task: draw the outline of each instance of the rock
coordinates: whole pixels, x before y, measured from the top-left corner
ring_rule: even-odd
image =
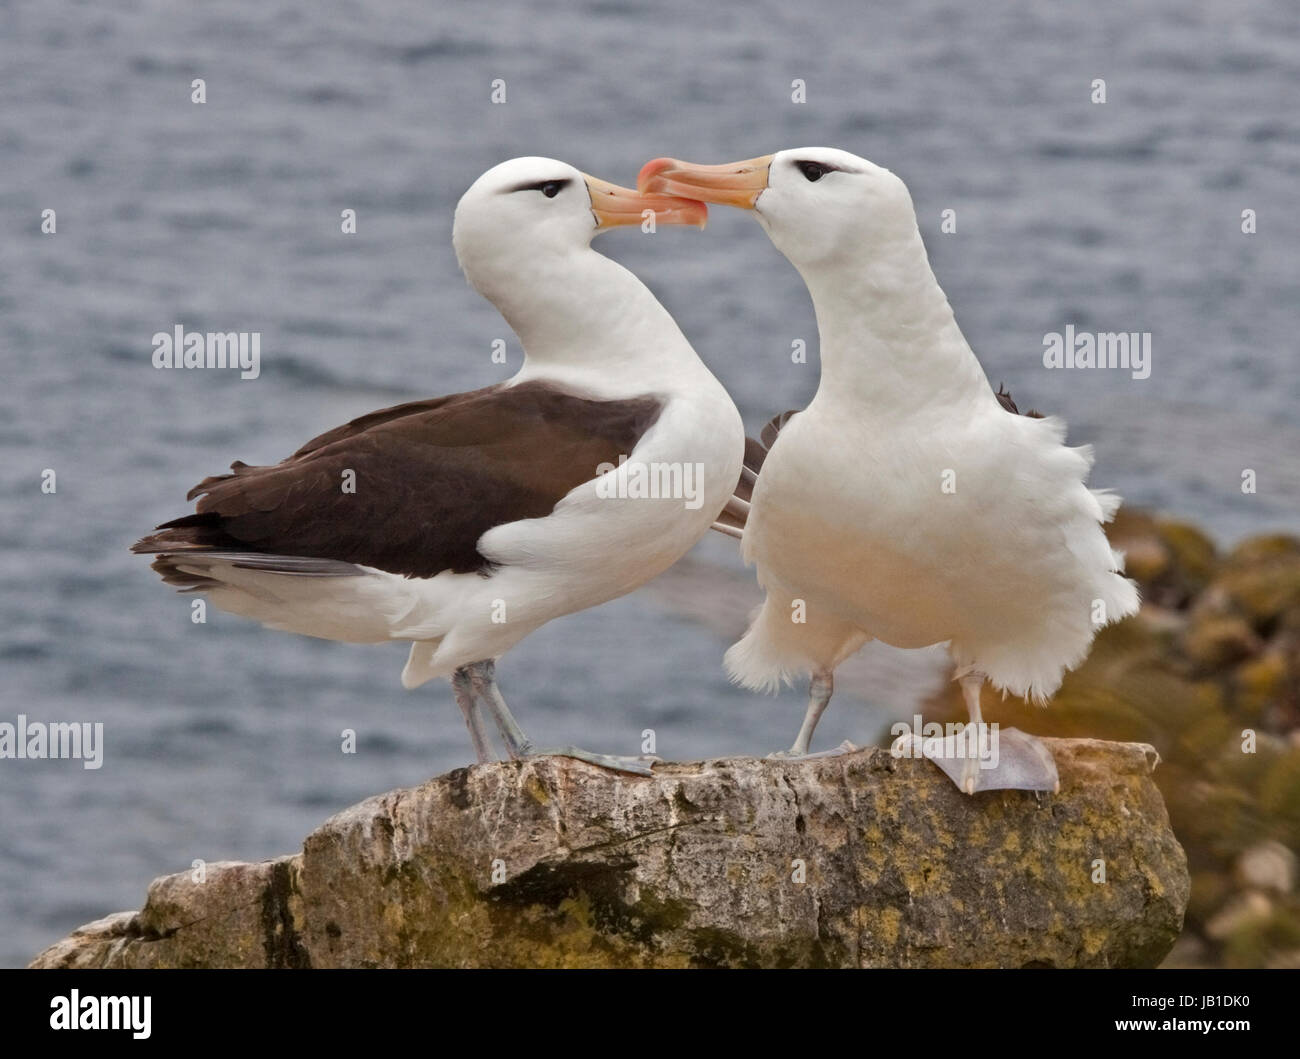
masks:
[[[131,935],[133,924],[139,914],[129,911],[109,915],[78,928],[71,934],[44,952],[33,965],[74,969],[110,966],[114,966],[113,953],[119,939],[125,939]]]
[[[1273,905],[1267,896],[1257,891],[1247,891],[1236,895],[1227,902],[1223,908],[1206,923],[1204,932],[1210,939],[1220,941],[1226,940],[1249,926],[1266,921],[1272,913]]]
[[[1177,941],[1169,954],[1161,965],[1162,969],[1171,968],[1184,969],[1213,967],[1213,960],[1209,945],[1194,934],[1185,932]]]
[[[1236,611],[1250,619],[1257,629],[1265,633],[1289,612],[1300,610],[1300,539],[1277,535],[1250,539],[1238,546],[1223,563],[1211,587],[1229,598]]]
[[[1046,709],[985,689],[985,717],[1048,737],[1085,736],[1153,744],[1163,760],[1154,776],[1193,871],[1183,938],[1196,935],[1206,948],[1195,957],[1190,939],[1168,960],[1236,967],[1261,967],[1289,961],[1300,946],[1300,877],[1288,895],[1244,884],[1236,866],[1241,853],[1269,840],[1300,854],[1300,538],[1281,534],[1249,538],[1219,557],[1205,535],[1134,509],[1122,508],[1108,531],[1113,545],[1138,557],[1127,569],[1142,585],[1143,605],[1139,615],[1100,630],[1087,659],[1069,674]],[[926,719],[948,721],[966,717],[959,689],[951,684],[922,705]],[[1232,915],[1216,919],[1234,900],[1252,891],[1272,902],[1267,916]],[[1206,934],[1213,920],[1215,939]]]
[[[333,817],[307,838],[301,854],[260,864],[211,864],[202,882],[187,873],[155,880],[140,914],[120,914],[82,928],[35,959],[33,967],[269,967],[1026,966],[1154,966],[1168,953],[1181,928],[1189,887],[1186,862],[1151,776],[1156,754],[1146,745],[1051,739],[1063,786],[1055,797],[1008,791],[962,796],[931,762],[895,759],[879,748],[798,763],[744,758],[656,766],[654,778],[635,778],[556,757],[459,769],[422,785],[369,799]]]
[[[1208,870],[1194,870],[1191,874],[1191,889],[1186,916],[1187,923],[1203,923],[1209,920],[1233,893],[1233,881],[1227,872]],[[1193,932],[1185,931],[1180,941],[1187,938]]]
[[[1144,600],[1169,608],[1180,608],[1203,589],[1213,575],[1218,560],[1214,543],[1204,532],[1189,524],[1153,516],[1138,509],[1125,506],[1121,508],[1107,530],[1111,545],[1125,554],[1125,573],[1140,583]]]
[[[309,966],[305,954],[295,949],[294,917],[301,909],[288,907],[296,892],[294,875],[299,857],[288,857],[259,863],[216,862],[205,865],[200,882],[193,871],[162,877],[150,884],[143,911],[118,913],[82,927],[41,955],[36,965],[68,967],[196,967]],[[184,946],[170,944],[172,938],[184,935]]]
[[[1120,531],[1111,530],[1110,537],[1112,545],[1125,554],[1125,573],[1143,584],[1154,584],[1172,568],[1172,556],[1170,550],[1158,535],[1153,522],[1147,527],[1141,527],[1146,532],[1139,532],[1139,526],[1123,526]]]
[[[1189,659],[1203,671],[1213,671],[1233,665],[1258,653],[1264,646],[1247,621],[1234,617],[1201,617],[1190,625],[1184,639],[1184,649]]]
[[[1163,518],[1157,520],[1157,527],[1163,541],[1171,554],[1173,567],[1179,571],[1181,585],[1189,595],[1199,592],[1208,584],[1212,577],[1217,563],[1217,554],[1213,540],[1203,531],[1188,523]]]
[[[1276,837],[1292,848],[1300,848],[1300,741],[1289,739],[1288,751],[1278,756],[1265,770],[1258,787],[1258,800],[1260,810],[1277,821]]]
[[[1167,644],[1177,643],[1180,636],[1185,633],[1188,623],[1187,613],[1170,608],[1148,603],[1143,605],[1140,611],[1128,621],[1139,626]]]
[[[1240,665],[1235,672],[1234,681],[1237,691],[1237,704],[1241,713],[1252,719],[1263,717],[1270,706],[1281,701],[1287,692],[1290,669],[1286,655],[1280,650],[1270,647],[1264,654]]]
[[[1112,547],[1125,554],[1125,572],[1139,582],[1144,590],[1144,599],[1150,595],[1150,588],[1172,573],[1173,556],[1168,546],[1161,537],[1154,518],[1147,513],[1128,506],[1122,506],[1111,523],[1107,525],[1106,532]],[[1161,602],[1171,606],[1177,602],[1171,592],[1162,593]],[[1172,589],[1170,584],[1161,587]]]
[[[1300,560],[1300,539],[1288,534],[1267,534],[1243,540],[1230,551],[1227,557],[1227,564],[1234,566],[1250,565],[1255,563],[1288,558]]]
[[[1290,849],[1278,842],[1269,840],[1256,844],[1239,855],[1234,867],[1234,877],[1240,886],[1283,895],[1289,894],[1294,889],[1296,868],[1296,856]]]

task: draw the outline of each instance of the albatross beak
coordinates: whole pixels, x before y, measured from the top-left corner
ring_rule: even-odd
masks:
[[[688,196],[711,203],[753,209],[758,198],[768,185],[769,168],[774,155],[721,165],[699,165],[669,158],[657,158],[645,164],[638,177],[638,188],[644,193]]]
[[[641,225],[646,210],[653,210],[656,225],[693,225],[703,229],[707,220],[707,206],[699,201],[662,194],[644,194],[584,174],[598,231],[620,226]]]

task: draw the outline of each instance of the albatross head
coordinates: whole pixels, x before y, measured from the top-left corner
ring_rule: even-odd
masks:
[[[893,243],[910,241],[917,232],[912,202],[904,182],[888,170],[849,152],[832,148],[816,147],[780,151],[775,154],[723,165],[700,165],[669,158],[657,158],[644,165],[637,183],[643,193],[687,196],[709,202],[753,210],[775,246],[800,270],[845,265],[887,251]]]
[[[609,228],[642,224],[646,211],[653,211],[656,225],[705,225],[708,208],[701,202],[655,194],[643,194],[587,175],[565,162],[539,157],[523,157],[506,161],[488,170],[471,185],[457,205],[453,229],[453,242],[460,264],[471,284],[481,290],[508,275],[516,279],[532,270],[550,269],[565,256],[587,250],[594,235]]]

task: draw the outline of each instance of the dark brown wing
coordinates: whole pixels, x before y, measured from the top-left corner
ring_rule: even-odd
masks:
[[[760,432],[760,441],[746,437],[744,461],[741,474],[732,497],[714,522],[712,528],[728,536],[740,537],[743,532],[755,483],[764,461],[779,432],[799,410],[790,410],[773,417]]]
[[[524,383],[513,387],[501,386],[380,410],[317,437],[280,464],[260,467],[232,463],[232,473],[206,478],[187,497],[199,497],[196,513],[164,524],[134,546],[133,551],[156,553],[194,549],[255,552],[357,563],[409,576],[430,577],[442,571],[469,572],[488,568],[476,544],[486,530],[511,521],[547,516],[567,492],[598,475],[598,466],[629,455],[658,416],[662,404],[654,397],[602,402],[541,383]]]

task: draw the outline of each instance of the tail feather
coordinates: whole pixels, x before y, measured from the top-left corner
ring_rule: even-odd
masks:
[[[184,516],[159,525],[156,532],[140,539],[131,548],[132,553],[147,554],[182,551],[221,549],[232,551],[248,551],[247,544],[233,537],[221,527],[221,516],[214,513],[204,513]]]

